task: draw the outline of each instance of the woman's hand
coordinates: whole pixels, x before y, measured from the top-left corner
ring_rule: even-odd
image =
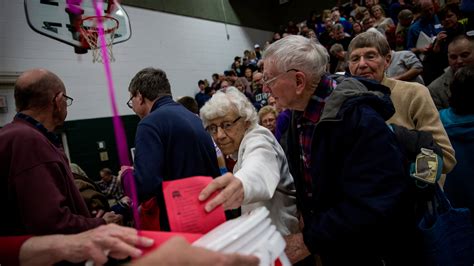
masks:
[[[216,197],[210,200],[205,206],[205,210],[208,212],[212,211],[215,208],[220,205],[226,210],[239,208],[241,206],[244,199],[244,191],[243,187],[242,182],[231,173],[227,173],[215,179],[205,188],[201,192],[199,196],[199,200],[202,201],[206,200],[211,195],[216,191],[220,190]]]

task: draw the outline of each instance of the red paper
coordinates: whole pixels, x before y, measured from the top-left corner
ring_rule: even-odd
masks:
[[[191,177],[177,180],[163,182],[163,192],[171,232],[199,233],[205,234],[220,224],[226,221],[225,214],[223,208],[219,206],[209,213],[205,211],[204,206],[207,201],[203,202],[199,201],[198,197],[201,191],[212,181],[212,177],[200,176]],[[209,198],[209,199],[214,197],[216,193]]]
[[[141,248],[143,252],[143,256],[144,255],[152,251],[157,248],[162,244],[172,237],[176,236],[180,236],[184,238],[190,243],[194,242],[196,240],[202,236],[201,234],[178,233],[170,232],[147,231],[146,231],[139,231],[138,235],[154,239],[154,242],[152,246],[147,248]]]

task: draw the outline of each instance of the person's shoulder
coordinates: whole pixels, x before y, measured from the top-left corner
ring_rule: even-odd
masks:
[[[253,135],[257,137],[262,137],[273,136],[273,135],[270,130],[262,126],[257,124],[253,128],[249,130],[247,134],[249,135]]]
[[[181,110],[179,109],[180,105],[182,108],[182,105],[173,101],[172,102],[168,102],[165,104],[161,105],[150,111],[150,113],[143,118],[140,122],[142,124],[161,122],[168,119],[168,118],[165,117],[174,116],[178,116],[177,111]]]
[[[395,54],[399,54],[401,57],[405,58],[409,57],[408,58],[416,57],[416,54],[409,50],[402,50],[400,51],[396,51]]]
[[[440,87],[444,87],[445,80],[448,80],[449,78],[449,74],[447,74],[446,72],[442,74],[434,80],[427,86],[429,90],[434,92],[440,89]]]
[[[411,24],[408,28],[408,31],[411,32],[416,32],[421,31],[420,26],[420,20],[417,20]]]
[[[271,142],[274,138],[274,136],[272,132],[268,129],[262,126],[257,124],[246,132],[244,136],[243,141],[247,142],[250,141],[266,141]]]
[[[404,90],[405,93],[428,90],[427,89],[427,87],[417,82],[413,82],[397,80],[390,78],[386,78],[383,83],[389,84],[393,86],[392,88],[392,92],[395,90]]]
[[[268,129],[260,125],[255,125],[254,127],[247,131],[242,140],[242,141],[241,145],[254,148],[258,146],[258,147],[262,147],[266,146],[267,147],[274,146],[278,143],[273,133]]]
[[[8,139],[18,141],[20,141],[16,143],[21,143],[25,144],[28,143],[32,144],[47,141],[47,138],[43,134],[33,127],[25,123],[19,121],[15,121],[7,125],[0,130],[0,135],[2,139]]]

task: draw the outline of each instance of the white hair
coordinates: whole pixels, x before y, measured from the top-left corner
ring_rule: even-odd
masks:
[[[204,127],[207,127],[209,124],[209,120],[214,120],[212,119],[223,117],[233,110],[246,121],[250,121],[250,128],[252,128],[258,124],[258,118],[257,113],[254,107],[244,94],[234,87],[230,86],[224,90],[220,90],[213,95],[211,99],[206,102],[204,106],[200,110],[200,116],[203,122]]]
[[[288,71],[290,69],[296,69],[305,73],[314,82],[318,82],[320,78],[325,72],[329,59],[328,51],[321,45],[309,39],[299,35],[290,35],[271,44],[264,52],[264,58],[265,62],[272,61],[277,70],[281,73]]]

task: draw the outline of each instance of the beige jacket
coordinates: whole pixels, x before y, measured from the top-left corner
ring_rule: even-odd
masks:
[[[443,149],[443,173],[446,174],[452,170],[456,164],[455,153],[444,128],[440,120],[438,111],[435,106],[427,88],[419,83],[411,82],[406,82],[384,77],[382,84],[390,88],[391,92],[391,99],[395,107],[396,112],[387,122],[403,126],[409,129],[421,130],[431,132],[435,141]]]

